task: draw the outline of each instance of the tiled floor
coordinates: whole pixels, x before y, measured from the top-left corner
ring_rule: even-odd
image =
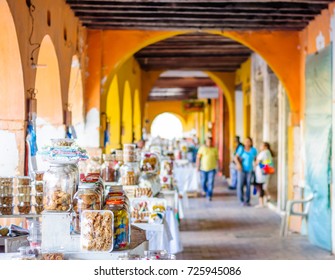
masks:
[[[208,202],[203,198],[189,198],[189,206],[185,211],[185,218],[181,223],[181,237],[184,248],[184,252],[177,255],[178,259],[250,259],[335,259],[330,253],[314,246],[309,243],[306,237],[295,234],[293,234],[286,238],[279,237],[280,221],[280,217],[274,212],[266,208],[262,209],[251,207],[242,207],[236,198],[234,191],[229,191],[225,185],[218,183],[215,188],[215,194],[212,202]]]

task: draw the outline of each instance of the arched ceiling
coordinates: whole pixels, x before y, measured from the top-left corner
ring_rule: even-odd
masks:
[[[309,21],[313,20],[315,16],[319,14],[322,9],[326,9],[328,4],[333,0],[206,0],[143,0],[67,0],[67,2],[86,26],[93,29],[114,29],[169,30],[183,29],[192,30],[206,29],[233,30],[301,30],[306,27]]]

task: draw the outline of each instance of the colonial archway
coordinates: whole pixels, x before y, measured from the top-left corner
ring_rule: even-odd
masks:
[[[120,97],[118,81],[117,75],[114,75],[112,82],[108,90],[107,99],[106,110],[107,118],[109,122],[109,126],[110,140],[106,147],[106,152],[110,152],[111,149],[120,148],[121,138],[121,116]]]
[[[58,61],[54,45],[49,35],[46,35],[42,41],[37,62],[38,67],[36,73],[36,78],[35,87],[37,91],[37,113],[36,126],[37,145],[39,149],[46,145],[50,144],[50,139],[55,138],[63,138],[65,134],[65,131],[63,123],[63,113],[61,91],[60,75]],[[39,157],[37,163],[39,169],[45,169],[47,166]]]
[[[25,116],[25,92],[23,80],[23,74],[22,65],[19,47],[15,25],[7,1],[0,0],[0,23],[1,29],[0,52],[0,101],[1,105],[0,116],[0,141],[2,144],[0,148],[0,176],[13,176],[19,173],[23,174],[24,166],[24,155],[25,140],[24,122]]]
[[[132,143],[133,141],[133,113],[132,96],[129,81],[126,81],[124,87],[123,97],[122,114],[122,137],[121,135],[122,144],[128,143]]]
[[[152,122],[151,126],[150,133],[153,137],[155,137],[159,136],[166,139],[171,139],[175,138],[177,139],[182,137],[185,124],[185,122],[182,117],[177,114],[169,113],[170,112],[166,112],[156,116]]]

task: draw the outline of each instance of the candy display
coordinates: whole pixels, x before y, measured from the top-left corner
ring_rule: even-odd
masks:
[[[73,201],[73,209],[75,213],[74,222],[74,230],[77,234],[81,232],[81,215],[83,211],[88,210],[101,210],[101,197],[100,195],[95,188],[95,184],[93,183],[82,183],[79,187],[78,191],[75,195]]]
[[[130,243],[130,212],[126,204],[124,199],[120,198],[111,198],[106,201],[105,210],[109,210],[113,212],[114,216],[114,249],[127,249]]]
[[[1,205],[0,207],[0,211],[2,215],[13,215],[14,209],[15,206],[13,205]]]
[[[87,210],[82,213],[81,220],[81,246],[82,250],[89,251],[94,251],[109,252],[113,250],[113,241],[114,223],[114,219],[112,211],[104,210],[97,211],[91,210]]]
[[[141,167],[141,171],[147,173],[153,173],[157,174],[159,171],[159,160],[157,154],[153,153],[144,153],[142,154]]]
[[[149,201],[144,199],[134,199],[131,204],[131,214],[132,222],[135,223],[139,223],[146,222],[146,224],[149,220],[150,212],[149,205]]]

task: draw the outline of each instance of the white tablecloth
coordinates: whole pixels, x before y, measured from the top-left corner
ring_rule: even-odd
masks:
[[[165,250],[172,254],[180,253],[183,250],[180,238],[178,223],[172,208],[169,208],[166,212],[165,219],[163,224],[155,224],[139,223],[133,224],[140,228],[146,230],[146,236],[149,243],[149,250]]]
[[[183,194],[189,192],[197,192],[200,190],[199,179],[199,174],[196,169],[194,165],[191,163],[186,163],[188,164],[184,164],[180,165],[176,164],[175,163],[173,172],[174,176],[175,180],[176,179],[179,192]]]

